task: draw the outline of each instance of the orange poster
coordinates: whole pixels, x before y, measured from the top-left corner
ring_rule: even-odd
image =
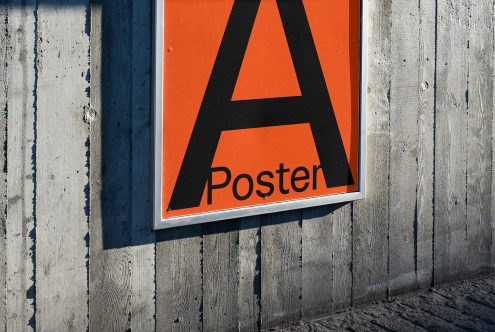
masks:
[[[362,9],[360,0],[157,0],[156,15],[155,78],[155,228],[164,228],[339,202],[361,198],[364,190],[362,177],[364,142],[360,134],[363,124],[361,90],[363,80],[361,70]]]

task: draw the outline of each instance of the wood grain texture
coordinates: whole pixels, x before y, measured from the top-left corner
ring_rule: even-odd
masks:
[[[7,6],[0,6],[0,34],[2,41],[0,44],[0,332],[5,332],[7,325],[7,315],[6,298],[7,294],[6,281],[7,270],[6,259],[6,233],[7,211],[7,179],[8,175],[7,170],[7,146],[8,94],[8,67],[10,55],[9,47],[10,45],[10,39],[8,22],[8,10]]]
[[[239,331],[256,331],[260,329],[260,311],[261,289],[261,241],[260,237],[261,233],[261,217],[257,217],[244,218],[239,220],[239,238],[238,261],[239,267],[238,286]]]
[[[389,282],[390,296],[413,290],[429,287],[432,273],[431,257],[433,194],[433,110],[434,64],[434,23],[435,16],[434,1],[392,1],[391,72],[390,113],[390,158],[389,267]]]
[[[261,243],[261,316],[261,323],[263,329],[300,320],[301,316],[301,239],[301,212],[295,211],[262,216]]]
[[[351,204],[339,204],[333,206],[303,210],[302,238],[302,318],[309,318],[324,315],[349,306],[351,302],[352,278],[350,266],[351,262],[352,242],[351,231],[352,223]]]
[[[151,55],[152,27],[152,1],[134,2],[132,4],[132,104],[132,132],[131,136],[132,152],[131,158],[132,194],[131,216],[132,220],[131,235],[132,248],[131,311],[131,330],[138,331],[153,331],[155,327],[155,237],[151,227],[151,189],[152,185],[151,166],[151,109]]]
[[[239,325],[238,296],[238,270],[239,266],[238,261],[238,248],[239,240],[238,225],[234,219],[229,221],[204,225],[205,230],[203,252],[203,330],[208,331],[228,331]]]
[[[333,247],[334,243],[333,234],[333,214],[339,208],[331,207],[318,208],[303,210],[302,231],[302,283],[302,305],[301,313],[303,319],[321,315],[326,312],[332,312],[333,308]]]
[[[468,100],[468,87],[469,71],[468,66],[469,10],[470,0],[455,1],[438,0],[437,29],[437,61],[435,143],[435,249],[435,281],[440,283],[465,277],[467,258],[467,245],[466,241],[467,231],[466,199],[467,165],[466,154],[467,150]]]
[[[435,49],[436,15],[436,0],[424,0],[419,3],[420,24],[418,75],[420,84],[418,92],[418,130],[419,134],[418,139],[418,174],[416,199],[417,203],[417,220],[416,263],[417,287],[421,289],[431,286],[433,276],[433,245],[434,185],[434,141],[435,97],[435,80],[436,64],[435,59],[436,53]]]
[[[203,305],[203,294],[202,290],[203,276],[203,248],[202,225],[170,230],[157,233],[156,258],[156,331],[199,331],[203,329],[202,311]]]
[[[492,217],[495,212],[495,167],[493,167],[495,160],[495,140],[492,139],[492,200],[491,205],[492,209],[491,236],[492,241],[491,242],[491,271],[492,275],[495,275],[495,218]],[[492,25],[494,32],[493,36],[492,43],[495,44],[495,14],[492,17]],[[492,136],[495,132],[495,114],[492,114]],[[492,59],[495,67],[495,51],[494,51]],[[492,77],[495,77],[495,68],[494,69]],[[493,103],[495,106],[495,93],[494,95]],[[492,8],[495,12],[495,2]]]
[[[333,243],[332,247],[333,261],[333,266],[332,270],[333,276],[332,299],[334,312],[347,308],[351,306],[352,296],[352,243],[353,239],[352,212],[352,203],[347,203],[341,207],[332,214]]]
[[[84,108],[88,106],[90,101],[87,92],[89,85],[85,77],[89,69],[89,36],[86,32],[87,7],[89,3],[77,1],[67,1],[63,11],[57,10],[48,4],[40,3],[35,10],[35,73],[36,89],[34,93],[35,146],[33,146],[35,177],[36,253],[36,329],[42,331],[69,330],[85,330],[88,325],[87,257],[88,211],[86,191],[89,180],[88,150],[89,128],[83,120]]]
[[[130,328],[132,286],[131,211],[131,115],[132,81],[132,3],[128,1],[102,1],[93,3],[91,9],[92,66],[91,71],[91,104],[94,114],[87,117],[91,127],[90,146],[90,202],[91,206],[90,249],[90,260],[89,309],[91,330],[124,331]]]
[[[34,13],[35,5],[33,0],[21,6],[21,1],[13,1],[9,3],[8,24],[9,35],[8,44],[10,51],[7,78],[8,89],[7,94],[9,115],[7,127],[7,160],[11,161],[7,165],[8,178],[7,189],[8,204],[7,209],[6,240],[6,261],[7,265],[6,286],[7,295],[6,302],[7,331],[32,331],[35,327],[35,249],[34,210],[35,152],[34,125],[35,104],[34,93],[37,88],[35,76],[35,56],[33,52],[35,43],[35,29],[36,19]]]
[[[468,66],[469,74],[467,95],[468,101],[467,164],[467,186],[466,190],[467,200],[467,273],[468,277],[475,277],[490,272],[491,246],[491,222],[492,214],[491,210],[492,182],[492,151],[491,142],[492,138],[493,104],[493,54],[494,50],[493,43],[493,4],[485,1],[471,1],[469,9],[469,43]]]
[[[389,166],[390,136],[389,137],[390,89],[391,73],[390,69],[392,12],[391,1],[372,1],[369,8],[368,75],[367,142],[367,172],[366,177],[367,185],[366,200],[354,203],[353,214],[353,303],[358,304],[385,298],[388,284],[388,270],[389,184],[388,172]]]

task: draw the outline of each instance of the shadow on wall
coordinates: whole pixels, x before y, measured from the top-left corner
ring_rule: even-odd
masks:
[[[152,243],[154,239],[150,225],[151,191],[151,73],[152,12],[150,4],[142,5],[142,1],[118,0],[93,0],[91,6],[91,42],[92,48],[101,43],[101,54],[92,54],[92,100],[100,103],[100,120],[101,130],[93,135],[91,144],[98,144],[101,138],[101,228],[104,248],[109,249]],[[98,197],[96,197],[92,208],[98,209]],[[94,177],[98,177],[99,173],[92,173]],[[99,62],[96,56],[102,56]]]
[[[170,231],[153,232],[151,227],[152,185],[151,161],[152,157],[152,97],[151,93],[152,75],[152,7],[149,2],[143,6],[141,1],[119,0],[94,0],[92,4],[91,30],[92,47],[100,42],[101,35],[101,68],[92,58],[92,88],[100,86],[100,90],[94,89],[91,93],[101,104],[100,116],[101,130],[93,136],[91,144],[97,144],[101,138],[101,218],[104,249],[110,249],[149,244],[155,242],[205,235],[208,227],[199,225],[180,229],[180,231]],[[238,223],[230,222],[220,228],[226,232],[233,230]],[[96,196],[96,209],[98,204]],[[95,30],[99,28],[101,33]]]
[[[178,229],[153,232],[151,228],[152,178],[151,168],[152,152],[152,97],[151,93],[152,75],[152,6],[148,3],[143,6],[142,1],[120,0],[92,0],[91,5],[91,17],[88,16],[88,29],[91,29],[92,49],[101,41],[101,67],[92,57],[92,92],[92,100],[101,103],[100,116],[101,130],[92,133],[91,144],[97,144],[101,138],[101,212],[104,249],[110,249],[149,244],[158,241],[165,241],[233,231],[243,228],[251,228],[274,223],[280,223],[287,218],[254,217],[241,223],[236,220],[184,227]],[[342,205],[313,208],[310,214],[316,217],[326,215],[340,208]],[[92,207],[98,207],[98,197]],[[101,28],[101,34],[96,30]],[[350,69],[357,71],[358,67]],[[356,97],[357,90],[352,95]]]

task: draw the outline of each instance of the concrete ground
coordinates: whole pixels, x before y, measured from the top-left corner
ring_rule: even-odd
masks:
[[[409,297],[402,297],[389,301],[375,304],[365,307],[352,309],[327,317],[312,321],[303,322],[298,326],[286,327],[277,331],[397,331],[495,331],[495,277],[441,286],[422,294]]]

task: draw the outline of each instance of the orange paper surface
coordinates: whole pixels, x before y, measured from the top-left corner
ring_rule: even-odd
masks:
[[[272,180],[276,188],[270,197],[261,197],[254,192],[260,188],[255,181],[253,194],[246,200],[238,200],[233,196],[232,185],[235,177],[240,174],[249,174],[256,182],[256,176],[263,171],[275,172],[281,163],[292,172],[295,168],[303,166],[312,171],[314,165],[321,165],[309,123],[225,131],[222,132],[211,167],[226,167],[232,172],[232,180],[228,186],[213,191],[210,205],[207,201],[206,187],[199,207],[172,210],[168,208],[189,141],[198,115],[233,5],[234,0],[164,0],[163,104],[162,179],[162,218],[167,218],[312,197],[357,191],[358,175],[359,121],[359,57],[360,5],[358,0],[302,0],[320,63],[354,182],[350,185],[327,188],[322,174],[316,175],[317,189],[311,186],[303,192],[290,191],[287,195],[280,192],[276,178]],[[301,91],[278,8],[275,0],[261,0],[260,5],[231,101],[301,96]],[[244,179],[238,181],[237,189],[240,194],[245,194],[249,189],[249,182]],[[213,176],[214,183],[221,183],[223,174],[219,172]],[[290,188],[290,172],[286,176],[286,187]]]

